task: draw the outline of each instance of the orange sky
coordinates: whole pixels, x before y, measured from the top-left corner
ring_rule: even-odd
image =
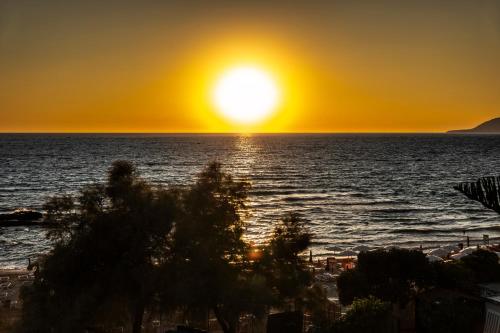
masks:
[[[371,1],[313,1],[271,5],[268,1],[181,1],[145,1],[130,3],[123,1],[91,2],[5,0],[0,3],[0,132],[230,132],[245,131],[268,132],[428,132],[471,127],[481,122],[500,115],[500,1]],[[247,128],[238,127],[224,119],[215,111],[209,96],[218,75],[229,67],[250,62],[272,73],[283,92],[283,102],[273,117],[261,124]]]

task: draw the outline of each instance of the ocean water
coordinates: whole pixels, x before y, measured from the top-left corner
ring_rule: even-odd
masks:
[[[487,234],[492,238],[500,237],[500,216],[469,200],[452,188],[461,181],[473,181],[480,177],[500,174],[500,136],[446,135],[253,135],[51,135],[1,134],[0,139],[0,213],[19,208],[39,209],[50,194],[77,193],[84,184],[104,181],[106,171],[114,160],[125,159],[135,163],[144,178],[152,183],[166,185],[189,184],[207,163],[214,160],[220,161],[237,179],[245,179],[251,182],[247,237],[257,242],[265,240],[277,220],[287,212],[299,212],[314,235],[313,254],[319,256],[329,255],[331,246],[348,247],[361,244],[372,246],[434,247],[440,244],[461,242],[465,233],[475,239]],[[51,249],[44,229],[39,227],[0,228],[0,267],[24,267],[28,259]]]

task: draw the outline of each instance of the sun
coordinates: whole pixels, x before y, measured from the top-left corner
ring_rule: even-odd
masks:
[[[227,119],[235,123],[249,125],[259,123],[272,115],[278,105],[280,94],[278,87],[272,76],[265,71],[256,67],[248,66],[242,66],[229,69],[219,77],[215,85],[213,92],[213,101],[218,111]]]

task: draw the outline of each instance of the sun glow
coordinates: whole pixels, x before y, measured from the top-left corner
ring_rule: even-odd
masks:
[[[213,101],[218,111],[227,119],[235,123],[249,125],[261,122],[272,115],[278,104],[280,97],[280,93],[274,79],[267,72],[255,67],[246,66],[242,67],[233,68],[224,73],[216,83],[213,93]]]

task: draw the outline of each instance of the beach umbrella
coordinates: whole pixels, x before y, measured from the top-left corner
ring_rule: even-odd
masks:
[[[439,248],[432,250],[429,253],[428,251],[428,255],[431,255],[441,257],[445,257],[451,252],[443,248]]]
[[[331,247],[327,247],[326,249],[333,252],[338,252],[343,251],[343,248],[342,248],[338,246],[333,246]]]
[[[370,247],[369,247],[365,245],[358,245],[360,246],[356,246],[352,248],[352,250],[360,252],[366,252],[370,250]]]
[[[441,262],[444,260],[440,257],[435,255],[427,255],[427,258],[429,262]]]
[[[337,254],[338,256],[345,257],[357,256],[358,253],[356,251],[350,250],[346,250],[344,251],[343,251]]]
[[[448,245],[440,247],[447,250],[450,252],[456,252],[460,250],[460,248],[456,245]]]

